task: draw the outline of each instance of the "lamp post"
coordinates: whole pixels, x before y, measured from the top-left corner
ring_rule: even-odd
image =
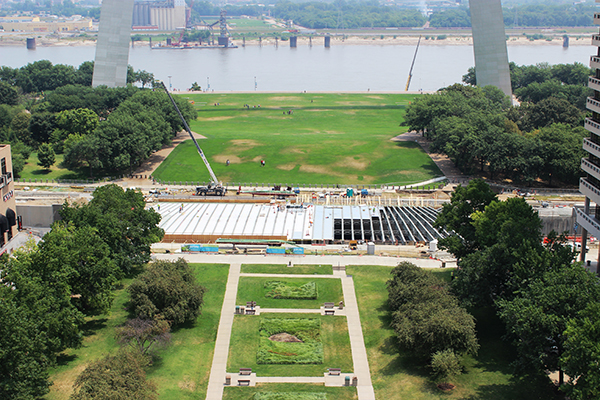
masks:
[[[172,76],[168,76],[169,80],[169,91],[172,91],[172,87],[171,80]]]
[[[256,92],[257,89],[257,84],[256,75],[254,78],[254,88]]]

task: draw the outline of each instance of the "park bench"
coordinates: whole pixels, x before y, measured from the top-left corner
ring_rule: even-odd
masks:
[[[248,301],[246,305],[247,308],[253,308],[258,304],[254,301]]]
[[[330,309],[326,309],[325,311],[325,315],[335,315],[335,310],[331,309],[330,311]]]
[[[240,368],[239,371],[239,375],[251,375],[252,371],[252,368]]]
[[[333,375],[338,376],[341,374],[341,368],[328,368],[329,374],[329,375]]]
[[[246,309],[246,315],[254,315],[256,314],[256,310],[254,309]]]
[[[250,386],[250,380],[238,380],[238,385],[241,386]]]
[[[335,303],[331,302],[325,302],[324,304],[324,308],[327,309],[333,309],[335,305]]]

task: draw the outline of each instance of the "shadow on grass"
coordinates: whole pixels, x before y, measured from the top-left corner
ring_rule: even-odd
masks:
[[[77,358],[77,354],[70,354],[62,353],[58,355],[56,359],[58,367],[59,366],[63,366],[67,365],[73,361]]]
[[[93,319],[88,321],[83,325],[82,330],[84,336],[89,336],[94,335],[98,331],[105,328],[108,321],[107,317],[101,319]]]
[[[476,388],[476,393],[464,398],[466,400],[502,400],[506,399],[523,400],[560,400],[565,398],[564,394],[557,390],[550,382],[546,376],[538,376],[524,375],[517,378],[513,377],[509,384],[504,385],[500,384],[496,384],[482,385]],[[515,397],[515,393],[518,393],[518,397]]]
[[[31,175],[37,175],[44,176],[49,174],[53,172],[52,171],[51,169],[37,169],[39,170],[30,171]]]

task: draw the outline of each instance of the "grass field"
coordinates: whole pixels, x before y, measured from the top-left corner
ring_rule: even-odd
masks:
[[[274,314],[264,313],[259,316],[236,315],[234,319],[227,368],[227,372],[236,372],[241,368],[252,368],[252,372],[256,372],[258,376],[320,376],[327,371],[327,368],[341,368],[343,372],[352,372],[353,366],[346,317],[321,316],[317,314],[290,314],[280,313]],[[320,340],[323,345],[324,359],[323,364],[313,365],[274,365],[257,363],[257,354],[259,347],[259,335],[260,323],[262,318],[305,318],[309,319],[320,318],[321,322]]]
[[[64,157],[62,154],[57,154],[55,164],[49,169],[45,169],[39,166],[36,152],[32,152],[21,174],[19,179],[24,179],[31,180],[35,179],[39,180],[74,179],[89,179],[89,171],[86,173],[77,171],[75,172],[60,167]]]
[[[225,387],[223,400],[254,400],[254,394],[261,392],[322,392],[327,394],[327,400],[357,400],[356,388],[352,387],[324,387],[323,385],[309,384],[258,384],[254,387]]]
[[[314,281],[317,283],[318,299],[278,299],[265,297],[267,290],[264,286],[265,282],[273,281],[273,278],[251,277],[240,277],[236,304],[240,305],[244,305],[249,301],[256,301],[258,306],[265,308],[319,308],[325,302],[330,302],[339,303],[343,298],[341,283],[339,279],[329,278],[312,279],[308,278],[304,279],[300,278],[286,278],[284,282],[289,282],[295,285],[302,285]]]
[[[333,270],[331,265],[310,265],[294,264],[293,267],[289,267],[284,264],[242,264],[241,269],[241,273],[281,274],[317,275],[333,275]]]
[[[346,268],[348,274],[353,275],[374,389],[377,399],[432,400],[447,399],[492,400],[539,400],[554,399],[553,394],[547,386],[530,379],[523,379],[513,374],[509,364],[514,360],[515,354],[513,348],[501,340],[503,332],[502,325],[491,311],[476,313],[478,336],[481,346],[478,356],[465,359],[465,373],[453,381],[456,387],[451,393],[442,393],[429,378],[429,371],[413,361],[409,355],[399,354],[388,314],[386,282],[392,267],[372,266],[351,266]],[[444,279],[449,279],[451,270],[433,270]]]
[[[229,183],[242,182],[291,184],[403,184],[419,182],[441,175],[440,170],[415,142],[394,142],[389,140],[407,130],[399,125],[403,120],[404,109],[414,96],[403,94],[278,94],[250,93],[246,94],[204,94],[182,95],[194,102],[199,112],[199,118],[190,124],[192,130],[208,138],[199,142],[219,180]],[[209,181],[208,173],[191,140],[179,145],[152,175],[165,181]],[[266,166],[260,167],[260,160],[266,160]],[[250,105],[250,109],[244,108],[245,103]]]
[[[148,374],[148,378],[156,384],[161,400],[195,399],[204,399],[207,387],[219,320],[228,273],[228,266],[215,264],[191,264],[198,281],[209,290],[204,295],[204,304],[201,315],[195,324],[177,329],[172,334],[172,341],[169,346],[158,352],[158,357]],[[109,315],[91,318],[88,319],[83,348],[68,351],[60,360],[60,365],[52,371],[50,378],[54,383],[47,400],[66,400],[70,396],[74,380],[85,368],[88,363],[110,353],[119,352],[119,347],[114,338],[114,328],[126,321],[128,315],[125,307],[129,297],[125,289],[130,282],[126,281],[123,289],[117,290],[115,301]]]

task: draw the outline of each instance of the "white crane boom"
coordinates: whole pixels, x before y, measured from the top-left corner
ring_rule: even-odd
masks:
[[[209,172],[211,179],[212,183],[218,186],[219,182],[210,165],[209,162],[203,152],[198,143],[194,137],[186,121],[173,98],[170,93],[167,89],[166,85],[161,80],[161,84],[167,94],[179,116],[186,130],[190,136],[196,147],[198,152],[200,155]]]

